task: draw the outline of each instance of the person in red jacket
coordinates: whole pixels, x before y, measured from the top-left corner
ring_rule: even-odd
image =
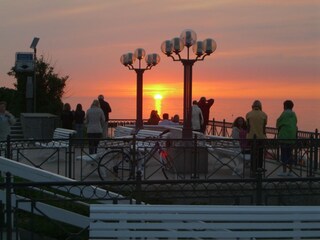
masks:
[[[210,109],[214,102],[214,99],[205,100],[207,99],[205,97],[201,97],[199,101],[198,100],[198,105],[202,112],[203,118],[203,124],[201,126],[201,132],[204,134],[209,121],[209,117]]]

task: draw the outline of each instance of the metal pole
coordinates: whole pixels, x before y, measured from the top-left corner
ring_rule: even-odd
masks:
[[[36,110],[36,68],[37,64],[36,47],[34,49],[34,80],[33,84],[34,90],[34,96],[33,100],[34,102],[33,101],[34,107],[33,111],[35,114]]]
[[[12,189],[11,174],[12,173],[8,172],[6,174],[6,222],[7,240],[12,240],[12,202],[11,195]]]
[[[145,70],[146,69],[135,69],[135,70],[137,74],[137,94],[136,113],[136,130],[144,128],[143,127],[143,74]]]
[[[184,120],[183,124],[182,137],[185,138],[192,138],[192,125],[191,121],[192,117],[192,69],[193,65],[196,60],[181,59],[182,64],[183,62],[184,68],[184,110],[183,108]]]

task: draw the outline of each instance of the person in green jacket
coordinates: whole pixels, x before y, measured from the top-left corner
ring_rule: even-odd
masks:
[[[280,139],[281,153],[281,159],[283,171],[278,174],[280,176],[292,176],[292,165],[294,161],[293,158],[293,145],[297,136],[297,119],[296,115],[294,111],[292,111],[294,104],[291,100],[287,100],[283,102],[284,110],[278,119],[277,118],[276,126],[278,130],[278,139]],[[289,172],[287,172],[287,168],[289,168]]]

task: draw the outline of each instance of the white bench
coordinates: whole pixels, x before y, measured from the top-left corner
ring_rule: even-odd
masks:
[[[67,148],[69,145],[69,139],[77,133],[75,132],[77,131],[68,129],[60,128],[56,128],[54,131],[52,141],[45,143],[47,142],[36,142],[36,145],[39,146],[46,148],[57,148],[55,147],[62,148]]]
[[[296,239],[303,238],[320,238],[320,208],[317,206],[236,206],[172,205],[116,205],[94,204],[90,206],[90,216],[89,239],[127,239],[131,238],[152,239],[166,238],[173,239],[182,239],[186,238],[199,239],[244,239],[261,238],[266,239],[292,238]]]
[[[69,146],[69,142],[70,138],[76,134],[76,132],[77,131],[68,129],[60,128],[56,128],[54,131],[52,140],[49,142],[35,142],[35,145],[42,148],[43,149],[54,149],[55,152],[53,153],[49,153],[48,159],[49,160],[53,160],[51,161],[57,160],[58,155],[54,153],[60,149],[67,149]],[[47,152],[43,152],[38,155],[46,155],[48,154]]]
[[[119,126],[115,129],[114,133],[114,137],[116,138],[120,138],[125,137],[132,136],[135,134],[137,138],[142,138],[155,137],[159,137],[160,135],[163,131],[152,130],[144,129],[140,129],[136,134],[135,131],[136,131],[134,128],[122,126]]]

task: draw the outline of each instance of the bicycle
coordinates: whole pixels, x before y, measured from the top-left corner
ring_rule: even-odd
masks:
[[[177,179],[177,172],[172,158],[170,158],[166,149],[167,141],[159,141],[159,138],[153,138],[148,138],[149,141],[136,141],[130,140],[131,142],[128,147],[113,149],[106,152],[100,159],[98,163],[98,173],[101,180],[110,179],[110,175],[111,173],[114,179],[125,180],[135,179],[138,172],[146,179],[156,178],[156,173],[161,171],[165,179],[170,180]],[[159,137],[168,132],[170,130],[167,130],[161,133]]]

